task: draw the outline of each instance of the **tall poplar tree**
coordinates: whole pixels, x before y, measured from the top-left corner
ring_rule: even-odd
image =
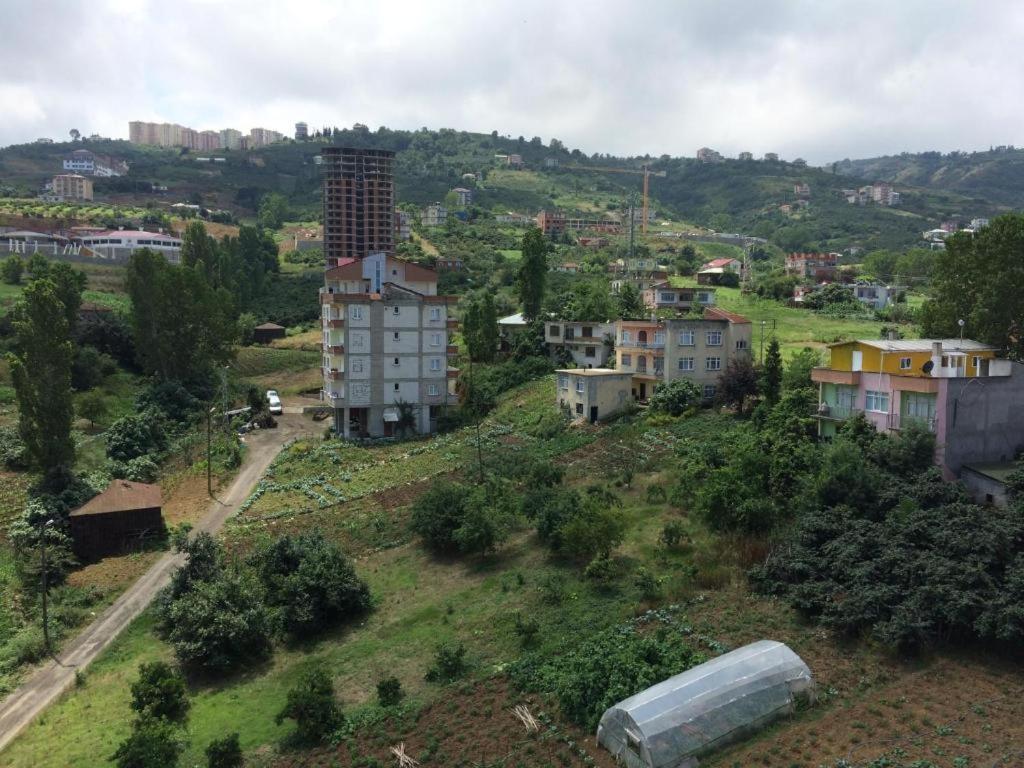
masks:
[[[539,317],[543,299],[548,267],[547,262],[548,244],[540,228],[531,228],[524,236],[522,242],[522,256],[517,277],[517,287],[524,317],[529,321]]]

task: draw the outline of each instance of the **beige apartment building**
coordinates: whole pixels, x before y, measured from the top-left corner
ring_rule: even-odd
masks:
[[[615,323],[601,323],[577,321],[564,321],[556,320],[545,323],[545,341],[554,356],[559,348],[564,348],[570,355],[575,364],[581,368],[601,368],[605,366],[610,356],[616,332]]]
[[[448,342],[456,321],[449,319],[449,306],[455,304],[455,298],[437,295],[437,277],[434,271],[383,253],[363,259],[349,259],[325,272],[325,287],[321,289],[324,381],[322,399],[334,408],[335,430],[346,438],[395,436],[402,403],[414,408],[417,433],[433,432],[445,407],[456,402],[455,379],[459,372],[447,363],[458,351]]]
[[[714,307],[706,308],[702,317],[644,321],[621,320],[616,322],[616,370],[632,374],[631,394],[638,400],[647,400],[659,384],[681,378],[691,380],[701,388],[704,398],[710,400],[716,395],[719,378],[732,359],[739,356],[750,357],[752,326],[748,318]]]
[[[631,373],[617,370],[598,368],[557,369],[557,401],[560,407],[567,408],[574,418],[584,418],[592,423],[611,417],[625,408],[631,397]]]
[[[61,174],[53,177],[52,184],[52,195],[63,200],[70,200],[89,201],[93,200],[93,183],[90,178],[77,174]]]

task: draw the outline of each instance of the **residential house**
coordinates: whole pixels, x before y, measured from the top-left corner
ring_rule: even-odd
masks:
[[[632,395],[639,400],[646,400],[659,384],[685,377],[699,386],[706,400],[714,398],[720,376],[735,357],[749,357],[751,353],[751,323],[747,318],[715,307],[705,309],[702,317],[643,321],[620,320],[616,322],[616,370],[632,373]]]
[[[522,156],[516,153],[511,153],[506,156],[506,164],[510,167],[520,169],[524,166],[524,162]]]
[[[557,356],[558,350],[565,349],[570,355],[579,368],[601,368],[607,363],[613,346],[616,329],[614,323],[551,320],[545,323],[545,340],[553,356]]]
[[[838,253],[791,253],[786,256],[786,269],[787,273],[796,275],[803,280],[809,280],[815,282],[829,282],[834,280],[838,273]]]
[[[595,368],[577,368],[556,370],[556,396],[559,407],[567,409],[575,418],[584,418],[593,424],[601,419],[606,419],[623,410],[630,401],[631,385],[631,374],[611,369]]]
[[[897,287],[870,281],[858,281],[853,287],[855,298],[862,303],[876,310],[882,309],[894,302],[898,291]]]
[[[811,378],[819,387],[817,415],[821,436],[833,437],[844,420],[860,413],[879,431],[898,431],[914,423],[936,434],[936,461],[947,479],[958,477],[965,465],[1012,461],[1024,445],[1024,365],[996,357],[996,348],[970,339],[917,339],[913,340],[857,340],[830,345],[830,365],[813,369]]]
[[[577,245],[588,248],[597,249],[608,246],[609,241],[606,237],[584,236],[577,237]]]
[[[446,207],[439,203],[435,203],[425,207],[422,212],[421,217],[421,222],[422,226],[443,226],[447,220],[448,212]]]
[[[411,215],[404,211],[396,210],[395,215],[395,232],[396,240],[401,241],[408,241],[411,236]]]
[[[664,281],[653,284],[641,293],[645,306],[652,310],[674,310],[680,313],[686,313],[714,305],[715,301],[715,288],[683,288],[673,287],[669,281]]]
[[[456,196],[458,206],[463,206],[463,207],[471,205],[473,200],[473,190],[462,187],[455,187],[452,191]]]
[[[522,313],[517,313],[498,319],[499,347],[501,351],[506,352],[510,350],[513,342],[517,333],[527,328],[528,324]]]
[[[971,219],[970,226],[970,230],[976,231],[980,229],[989,225],[989,218],[977,217]]]
[[[744,265],[741,260],[733,258],[719,258],[705,263],[697,273],[696,277],[699,285],[717,285],[721,283],[724,274],[734,274],[738,276],[742,275]]]
[[[90,178],[77,174],[60,174],[53,177],[51,184],[51,193],[58,200],[87,201],[93,200],[93,183]]]
[[[563,273],[576,274],[579,270],[579,264],[575,262],[565,262],[555,267],[555,271]]]
[[[550,157],[544,159],[543,164],[545,168],[559,168],[559,159]]]
[[[799,183],[794,186],[794,194],[799,198],[805,198],[810,197],[810,186],[806,183]]]
[[[464,265],[463,260],[456,258],[438,258],[435,263],[435,268],[439,271],[459,271],[463,269]]]
[[[128,165],[123,161],[97,154],[85,149],[76,149],[64,156],[62,166],[64,170],[88,176],[105,177],[112,177],[125,175],[128,171]]]

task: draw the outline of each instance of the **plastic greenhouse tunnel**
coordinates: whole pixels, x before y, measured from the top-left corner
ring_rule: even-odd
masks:
[[[774,719],[794,711],[796,697],[813,693],[811,669],[787,645],[774,641],[762,640],[732,651],[657,684],[609,708],[602,716],[597,733],[598,742],[629,768],[692,768],[698,765],[698,758],[752,733]]]

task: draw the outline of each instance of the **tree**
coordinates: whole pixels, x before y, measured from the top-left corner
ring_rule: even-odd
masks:
[[[691,381],[684,379],[675,379],[659,386],[649,400],[649,406],[652,411],[667,413],[673,416],[679,416],[688,409],[700,405],[703,395],[698,385]]]
[[[1024,267],[1020,257],[1024,244],[1024,214],[1005,214],[994,219],[988,226],[973,234],[959,232],[947,238],[945,250],[936,254],[931,287],[931,296],[921,309],[922,335],[935,338],[954,338],[960,335],[959,319],[965,321],[964,331],[967,337],[1002,348],[1008,349],[1011,357],[1018,360],[1024,359]]]
[[[106,452],[108,457],[116,461],[126,462],[135,458],[163,450],[166,446],[166,436],[155,414],[151,412],[124,416],[111,424],[106,433]]]
[[[523,237],[521,248],[522,254],[517,279],[517,287],[524,317],[529,321],[539,316],[543,300],[548,267],[547,260],[548,245],[541,230],[537,228],[530,228]]]
[[[757,368],[748,356],[732,358],[719,379],[717,395],[720,401],[728,405],[735,405],[738,413],[742,414],[747,399],[758,394],[760,377]]]
[[[781,391],[783,376],[783,363],[778,340],[773,335],[768,344],[761,374],[761,390],[766,402],[773,405],[778,401]]]
[[[508,496],[500,487],[488,483],[477,487],[445,481],[437,481],[414,504],[411,525],[412,530],[423,539],[428,548],[440,553],[485,554],[495,550],[507,537],[514,513]]]
[[[275,621],[282,632],[292,637],[304,637],[361,614],[371,606],[369,587],[357,574],[337,545],[325,539],[319,530],[308,533],[282,536],[273,542],[258,549],[252,559],[252,564],[265,590],[267,602],[275,611]]]
[[[642,299],[639,289],[631,282],[624,282],[620,288],[617,299],[619,316],[623,319],[641,319],[646,315],[647,309]]]
[[[78,401],[78,416],[89,421],[91,428],[95,428],[96,422],[106,416],[109,411],[106,399],[101,392],[95,390],[82,394]]]
[[[50,262],[42,253],[36,252],[29,257],[26,265],[26,269],[32,279],[40,279],[47,276],[50,268]]]
[[[79,129],[73,128],[69,130],[69,134],[73,142],[79,141],[81,135]]]
[[[470,360],[475,362],[480,360],[482,354],[480,334],[480,307],[477,301],[471,297],[467,296],[461,324],[462,334]]]
[[[55,262],[50,264],[45,276],[54,284],[57,296],[64,306],[64,312],[70,333],[74,333],[78,322],[82,295],[87,283],[87,277],[83,271],[75,269],[69,264],[65,262]]]
[[[599,557],[608,557],[613,549],[623,541],[627,527],[627,520],[620,509],[591,494],[587,494],[582,499],[574,515],[561,526],[559,534],[564,552],[582,561],[589,561]]]
[[[5,283],[12,285],[16,285],[20,284],[25,268],[24,262],[19,256],[11,254],[3,263],[2,270],[2,278]]]
[[[323,741],[343,724],[344,717],[334,698],[333,682],[325,670],[319,667],[310,669],[303,673],[294,687],[288,691],[285,707],[277,715],[275,719],[279,725],[286,719],[295,720],[296,728],[293,738],[300,744],[315,744]]]
[[[821,360],[819,351],[806,346],[804,349],[794,354],[786,365],[783,380],[783,389],[790,390],[812,387],[811,372],[813,368],[820,365]]]
[[[260,227],[273,230],[279,229],[287,218],[289,213],[287,200],[284,196],[277,193],[268,193],[261,198],[257,217]]]
[[[134,725],[131,733],[121,744],[112,757],[118,768],[173,768],[177,766],[184,746],[174,725],[162,719],[147,718],[137,721]]]
[[[220,277],[218,245],[214,239],[208,234],[203,221],[192,221],[187,225],[182,237],[181,254],[181,265],[202,272],[209,284],[214,285],[219,284]]]
[[[15,333],[14,350],[9,356],[11,374],[19,410],[19,433],[35,466],[56,483],[70,471],[75,452],[71,431],[74,414],[71,396],[71,367],[73,352],[65,310],[51,280],[33,280],[25,289],[22,302],[15,308],[13,324]]]
[[[496,353],[498,344],[498,335],[497,314],[492,291],[486,291],[480,303],[478,332],[480,357],[478,359],[482,362],[492,362]]]
[[[185,681],[182,675],[165,662],[157,661],[140,665],[139,670],[139,678],[131,684],[132,703],[130,707],[142,717],[148,717],[166,720],[170,722],[182,723],[187,716],[190,706],[186,690]]]
[[[205,754],[207,758],[207,768],[242,768],[244,764],[243,754],[239,742],[239,734],[235,732],[221,739],[214,740],[206,747]]]

